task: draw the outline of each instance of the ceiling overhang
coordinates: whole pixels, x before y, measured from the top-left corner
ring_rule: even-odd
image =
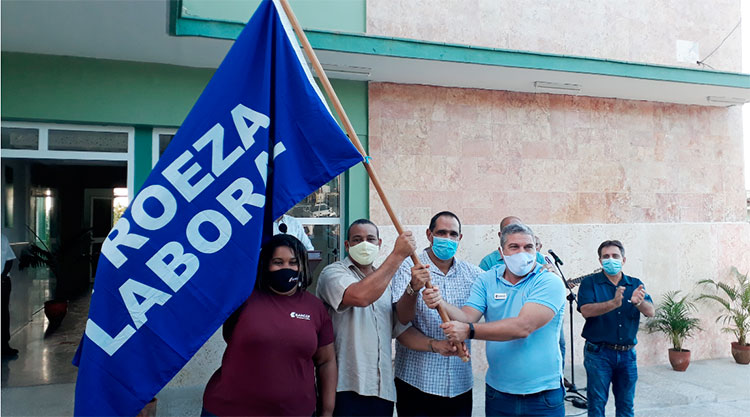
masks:
[[[700,105],[727,106],[750,102],[750,75],[588,58],[465,46],[353,34],[318,31],[308,31],[307,35],[322,63],[327,64],[332,72],[343,78],[366,79],[372,81],[514,91],[532,93],[552,93]]]
[[[331,78],[538,93],[553,93],[698,105],[725,106],[750,102],[750,75],[697,69],[508,50],[328,31],[307,30],[307,36]],[[2,1],[2,51],[9,51],[157,63],[216,69],[243,26],[236,23],[184,18],[173,11],[177,2],[157,1],[74,1]]]

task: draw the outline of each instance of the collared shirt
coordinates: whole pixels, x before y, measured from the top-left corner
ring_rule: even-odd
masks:
[[[617,286],[624,286],[623,301],[621,307],[599,316],[587,318],[581,335],[590,343],[605,343],[621,345],[633,345],[637,344],[636,334],[639,327],[640,311],[628,301],[637,287],[643,284],[639,279],[623,275],[616,287],[602,271],[584,279],[581,283],[578,293],[578,312],[584,304],[604,302],[611,300],[614,296]],[[652,302],[651,296],[647,294],[644,301]]]
[[[482,270],[487,271],[491,269],[495,266],[500,264],[504,265],[504,261],[501,256],[499,250],[495,250],[484,257],[480,262],[479,266]],[[537,263],[542,264],[547,263],[544,257],[540,252],[536,252],[536,259]]]
[[[279,219],[273,222],[273,234],[276,235],[281,233],[279,227],[282,223],[287,226],[287,230],[285,233],[295,237],[302,242],[302,243],[308,251],[315,250],[309,238],[304,229],[303,225],[295,218],[285,214]]]
[[[483,313],[487,322],[495,321],[518,316],[525,303],[536,303],[551,309],[555,314],[552,320],[525,338],[508,341],[488,341],[486,345],[487,360],[489,367],[486,377],[487,384],[498,391],[511,394],[529,394],[559,388],[562,378],[562,359],[559,347],[559,335],[562,324],[565,299],[565,288],[561,279],[539,265],[526,277],[514,285],[504,278],[505,264],[497,266],[477,277],[466,305]]]
[[[458,357],[446,357],[436,353],[411,350],[396,342],[395,376],[425,393],[445,397],[454,397],[472,389],[473,384],[472,367],[470,362],[464,362]],[[446,275],[431,260],[427,248],[418,256],[422,265],[429,265],[432,284],[439,286],[443,298],[452,305],[461,306],[466,302],[473,282],[483,271],[474,265],[456,258]],[[442,321],[437,311],[429,308],[419,299],[416,304],[416,315],[411,324],[428,337],[440,340],[446,338],[440,326]],[[412,259],[407,258],[396,273],[391,285],[392,301],[397,303],[411,280]]]
[[[0,252],[2,259],[0,262],[0,269],[4,268],[6,261],[17,259],[9,243],[9,241],[4,234],[1,235]]]
[[[327,306],[332,319],[335,337],[335,347],[338,366],[338,379],[337,392],[352,391],[365,396],[374,396],[396,402],[396,393],[393,373],[391,340],[409,327],[399,324],[392,302],[390,286],[386,287],[384,294],[368,307],[355,307],[342,305],[344,293],[349,286],[362,280],[366,276],[347,258],[324,267],[317,284],[317,295]]]

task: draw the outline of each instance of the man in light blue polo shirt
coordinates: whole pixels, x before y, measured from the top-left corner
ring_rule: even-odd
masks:
[[[503,259],[498,248],[485,256],[478,265],[482,270],[487,271],[496,265],[504,263]],[[500,227],[501,231],[510,224],[522,224],[521,219],[515,216],[509,216],[502,219],[500,223]],[[539,264],[545,264],[546,262],[543,255],[537,251],[536,260]],[[502,232],[498,232],[498,237],[501,237]]]
[[[562,361],[558,342],[565,300],[565,288],[560,278],[549,272],[537,263],[534,235],[528,226],[521,224],[510,224],[501,231],[501,248],[506,265],[500,265],[479,276],[473,286],[468,300],[461,309],[444,301],[438,289],[424,290],[423,297],[427,305],[433,309],[442,304],[453,321],[440,325],[449,340],[460,341],[473,338],[487,340],[487,357],[488,365],[485,410],[487,416],[564,416],[564,390],[562,386]],[[484,315],[486,323],[476,323]]]
[[[479,267],[485,271],[487,271],[500,264],[504,264],[499,248],[485,256],[480,262]],[[541,242],[537,236],[535,236],[536,250],[536,262],[541,265],[542,265],[549,271],[554,273],[555,271],[551,263],[547,263],[547,259],[541,254]],[[564,368],[564,361],[566,350],[566,344],[563,326],[560,326],[559,345]],[[511,224],[522,224],[521,219],[515,216],[508,216],[503,218],[500,224],[501,230]],[[564,377],[564,386],[569,388],[570,384]],[[501,237],[502,232],[498,232],[498,236]],[[575,284],[571,284],[570,288],[574,288]]]

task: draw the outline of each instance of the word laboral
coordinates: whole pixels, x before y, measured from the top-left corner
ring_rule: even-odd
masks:
[[[195,214],[187,223],[184,237],[190,246],[187,250],[180,241],[174,240],[165,244],[145,262],[146,266],[175,293],[198,271],[200,265],[199,254],[212,254],[222,249],[232,237],[232,226],[226,214],[243,226],[253,217],[246,207],[264,208],[265,193],[254,193],[254,185],[248,178],[238,177],[215,197],[218,210],[206,209]],[[231,112],[232,121],[242,143],[226,155],[224,147],[224,128],[218,123],[191,145],[195,152],[211,152],[211,170],[199,178],[199,172],[209,170],[193,160],[194,154],[189,148],[167,166],[160,174],[189,204],[250,149],[255,142],[254,136],[260,128],[268,129],[270,118],[239,103]],[[111,356],[147,321],[146,313],[156,304],[163,305],[173,296],[129,277],[119,288],[120,295],[135,327],[128,323],[115,337],[111,336],[89,317],[86,328],[85,335]],[[139,192],[133,202],[130,211],[132,219],[140,228],[156,233],[171,222],[177,212],[178,204],[176,197],[164,185],[152,184]],[[130,232],[131,226],[129,219],[123,216],[116,224],[103,244],[101,253],[117,270],[128,261],[128,257],[121,251],[122,246],[138,250],[149,241],[149,237]],[[263,181],[262,187],[265,191],[268,154],[264,149],[254,158],[255,166]],[[218,237],[209,241],[200,231],[203,224],[211,224],[218,232]],[[279,141],[274,148],[274,159],[286,149]],[[154,201],[162,207],[160,214],[154,214]]]

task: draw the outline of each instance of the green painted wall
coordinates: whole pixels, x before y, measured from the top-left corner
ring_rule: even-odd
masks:
[[[2,108],[0,112],[3,119],[106,124],[158,126],[179,126],[209,80],[214,70],[190,68],[168,65],[44,55],[3,52],[0,72]]]
[[[199,69],[167,65],[44,55],[3,52],[0,72],[2,87],[0,94],[2,105],[0,113],[3,120],[90,124],[109,124],[135,127],[134,190],[138,190],[152,169],[151,153],[152,127],[179,127],[214,72],[212,69]],[[333,85],[362,143],[367,150],[368,108],[367,83],[358,81],[332,80]],[[369,215],[369,185],[365,170],[359,165],[345,174],[345,222]]]
[[[366,29],[366,0],[290,0],[290,4],[301,25],[305,28],[364,33]],[[186,19],[246,23],[250,18],[260,3],[260,0],[182,0],[174,3],[180,7],[179,12],[180,19]]]
[[[133,187],[135,194],[139,191],[152,169],[152,137],[153,129],[150,127],[135,127],[134,136],[134,180]]]
[[[369,117],[368,104],[368,89],[367,82],[338,80],[330,80],[357,135],[365,150],[368,151],[368,121]],[[345,227],[353,221],[360,218],[369,218],[369,178],[362,164],[358,164],[344,174],[345,183],[343,217],[343,223]],[[341,123],[329,100],[329,106],[339,124]]]

